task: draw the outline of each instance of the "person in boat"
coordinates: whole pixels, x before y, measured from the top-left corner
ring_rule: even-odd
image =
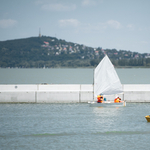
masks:
[[[103,95],[99,94],[97,97],[97,103],[102,103],[104,98],[103,99]]]
[[[121,99],[122,98],[117,97],[116,99],[115,97],[114,103],[118,103],[122,102]]]

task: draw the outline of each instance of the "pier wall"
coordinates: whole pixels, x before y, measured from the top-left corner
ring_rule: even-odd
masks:
[[[128,101],[126,102],[150,102],[150,84],[124,84],[123,87],[124,95],[124,99]]]
[[[91,84],[19,84],[15,85],[0,85],[0,103],[75,103],[92,101],[93,99],[93,85]],[[123,84],[123,93],[118,95],[122,100],[126,100],[128,102],[150,102],[150,84]],[[104,97],[108,100],[113,100],[117,96],[115,95],[105,96],[105,94]]]

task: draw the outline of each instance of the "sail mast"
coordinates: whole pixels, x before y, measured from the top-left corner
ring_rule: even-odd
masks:
[[[93,102],[94,100],[94,67],[93,69]]]

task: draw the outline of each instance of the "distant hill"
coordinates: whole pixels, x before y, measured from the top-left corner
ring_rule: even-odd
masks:
[[[124,50],[108,49],[103,50],[101,47],[95,48],[90,47],[80,44],[65,41],[65,40],[54,38],[56,37],[49,37],[44,36],[40,37],[32,37],[23,39],[19,39],[4,41],[0,41],[0,67],[6,68],[7,67],[31,68],[38,68],[49,67],[47,68],[56,67],[95,67],[104,56],[105,52],[107,54],[113,63],[116,67],[129,67],[133,66],[148,67],[150,66],[150,58],[149,54],[146,53],[142,54],[135,52],[128,51]]]

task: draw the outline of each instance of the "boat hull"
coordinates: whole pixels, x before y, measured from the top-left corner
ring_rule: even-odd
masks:
[[[150,115],[149,115],[145,116],[145,117],[148,123],[149,121],[150,123]]]
[[[121,107],[126,106],[126,102],[124,101],[119,103],[109,102],[98,103],[96,102],[89,102],[89,105],[92,107]]]

